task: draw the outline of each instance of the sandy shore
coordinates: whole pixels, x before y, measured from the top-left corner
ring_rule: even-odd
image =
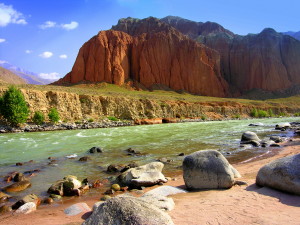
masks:
[[[248,186],[235,186],[228,190],[213,190],[194,192],[172,196],[175,202],[175,209],[169,213],[175,224],[225,224],[264,224],[268,225],[273,224],[278,224],[300,225],[300,196],[291,195],[267,188],[263,187],[257,187],[255,184],[255,178],[258,171],[265,164],[275,159],[291,155],[300,153],[300,139],[296,139],[287,146],[276,150],[276,154],[266,155],[253,161],[238,164],[234,165],[243,177],[237,180],[248,182]],[[78,201],[78,199],[62,205],[40,206],[38,210],[30,214],[26,215],[7,214],[0,216],[0,224],[11,225],[29,225],[33,224],[54,225],[74,225],[81,224],[87,217],[90,213],[84,213],[74,216],[68,216],[64,214],[64,209]],[[180,175],[176,180],[168,182],[167,185],[178,187],[185,188],[183,179]],[[85,198],[83,201],[92,207],[95,202],[99,200],[99,195],[91,198]]]

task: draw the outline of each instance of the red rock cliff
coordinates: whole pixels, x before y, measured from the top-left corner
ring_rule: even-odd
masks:
[[[191,93],[203,95],[225,97],[228,93],[228,86],[226,82],[220,75],[219,55],[216,51],[209,48],[188,38],[169,26],[162,23],[156,19],[150,18],[150,22],[156,30],[150,29],[149,31],[149,26],[139,26],[136,35],[132,36],[121,31],[102,31],[84,44],[80,50],[71,72],[55,84],[86,82],[106,82],[121,85],[129,79],[136,81],[148,88],[150,88],[157,84],[165,86],[175,90],[184,90]],[[158,23],[159,24],[153,25],[153,21]],[[149,24],[149,20],[146,24]]]

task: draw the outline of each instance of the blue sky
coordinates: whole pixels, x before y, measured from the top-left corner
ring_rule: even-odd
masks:
[[[300,31],[300,1],[296,0],[279,1],[275,0],[254,0],[250,1],[238,0],[163,0],[58,0],[0,0],[0,61],[4,61],[50,78],[61,77],[71,70],[79,49],[84,43],[101,30],[107,30],[117,23],[118,19],[126,17],[144,18],[151,16],[160,18],[170,15],[178,16],[192,20],[204,22],[209,21],[216,22],[235,33],[243,35],[250,33],[257,33],[267,27],[271,27],[278,31]]]

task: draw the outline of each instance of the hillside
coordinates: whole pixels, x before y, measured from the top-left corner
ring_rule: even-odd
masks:
[[[56,80],[49,80],[41,78],[38,74],[28,71],[16,66],[4,61],[0,61],[0,66],[8,70],[17,75],[26,81],[26,83],[30,84],[41,85],[45,85],[53,82]]]
[[[1,83],[18,84],[26,84],[26,81],[20,77],[8,70],[0,66],[0,81]]]
[[[41,111],[47,114],[52,107],[57,108],[61,116],[61,121],[80,121],[83,119],[92,119],[96,121],[112,116],[120,119],[139,120],[150,119],[149,124],[153,118],[157,122],[167,121],[170,119],[182,119],[199,118],[214,119],[245,118],[249,117],[250,113],[254,108],[258,109],[267,110],[271,109],[276,114],[284,114],[293,115],[300,112],[300,97],[296,96],[290,98],[261,101],[256,101],[244,99],[235,99],[208,97],[192,95],[187,93],[180,94],[175,92],[158,90],[150,92],[148,91],[135,91],[129,86],[124,85],[120,86],[103,83],[101,84],[86,84],[75,85],[71,87],[53,86],[49,85],[45,86],[35,85],[19,85],[28,103],[32,114],[36,111]],[[8,88],[3,84],[0,88],[0,95]]]

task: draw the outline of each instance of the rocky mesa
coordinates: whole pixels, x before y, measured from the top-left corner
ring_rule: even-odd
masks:
[[[133,34],[128,34],[122,31],[116,31],[112,30],[100,32],[82,46],[76,60],[71,72],[55,84],[75,83],[82,82],[106,82],[121,85],[128,81],[132,81],[137,82],[150,90],[156,85],[161,85],[176,90],[183,90],[194,94],[223,97],[228,96],[228,86],[225,80],[221,77],[220,70],[220,58],[217,52],[187,37],[168,25],[154,18],[149,18],[142,21]]]

